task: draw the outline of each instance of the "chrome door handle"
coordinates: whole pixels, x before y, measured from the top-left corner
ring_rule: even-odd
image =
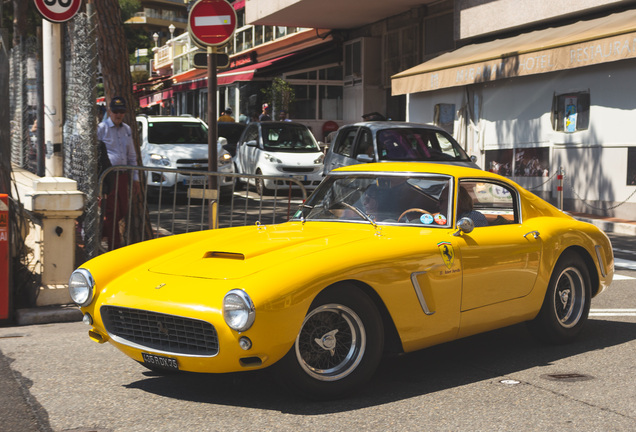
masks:
[[[524,238],[527,238],[528,235],[533,235],[534,239],[535,239],[539,238],[540,234],[538,231],[530,231],[524,235]]]

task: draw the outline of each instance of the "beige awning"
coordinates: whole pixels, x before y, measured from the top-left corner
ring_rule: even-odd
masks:
[[[392,94],[397,95],[435,90],[445,88],[492,81],[499,79],[565,70],[626,59],[636,58],[636,10],[630,10],[605,17],[564,26],[535,31],[509,38],[478,44],[468,45],[430,60],[412,68],[392,76]]]

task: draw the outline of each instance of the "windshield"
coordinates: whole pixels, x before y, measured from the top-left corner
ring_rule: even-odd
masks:
[[[324,180],[295,215],[293,219],[308,220],[359,222],[383,224],[402,223],[440,227],[449,227],[451,222],[451,211],[448,200],[451,178],[447,176],[431,175],[349,175],[345,176],[333,175]]]
[[[394,128],[381,130],[377,132],[377,143],[379,160],[398,161],[468,161],[470,159],[456,141],[449,135],[437,130],[421,128]]]
[[[302,152],[318,152],[320,150],[310,131],[304,125],[296,125],[283,122],[279,124],[272,124],[262,125],[263,143],[265,150],[269,151]]]
[[[208,140],[207,127],[202,122],[187,122],[172,121],[168,122],[149,122],[148,127],[148,142],[152,144],[207,144]]]

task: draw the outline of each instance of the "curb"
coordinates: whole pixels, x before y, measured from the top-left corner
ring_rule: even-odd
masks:
[[[628,235],[636,236],[636,224],[613,222],[600,219],[596,219],[581,217],[573,216],[578,220],[589,223],[594,225],[603,231],[612,233]]]
[[[46,307],[41,307],[25,309],[18,309],[15,314],[15,321],[16,325],[21,326],[40,324],[58,323],[65,322],[76,322],[82,320],[82,312],[76,306],[44,306]]]

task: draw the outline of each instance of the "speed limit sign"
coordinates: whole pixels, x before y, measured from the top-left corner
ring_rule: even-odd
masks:
[[[81,5],[82,0],[34,0],[35,5],[39,12],[47,20],[53,22],[64,22],[70,20],[78,11]]]

